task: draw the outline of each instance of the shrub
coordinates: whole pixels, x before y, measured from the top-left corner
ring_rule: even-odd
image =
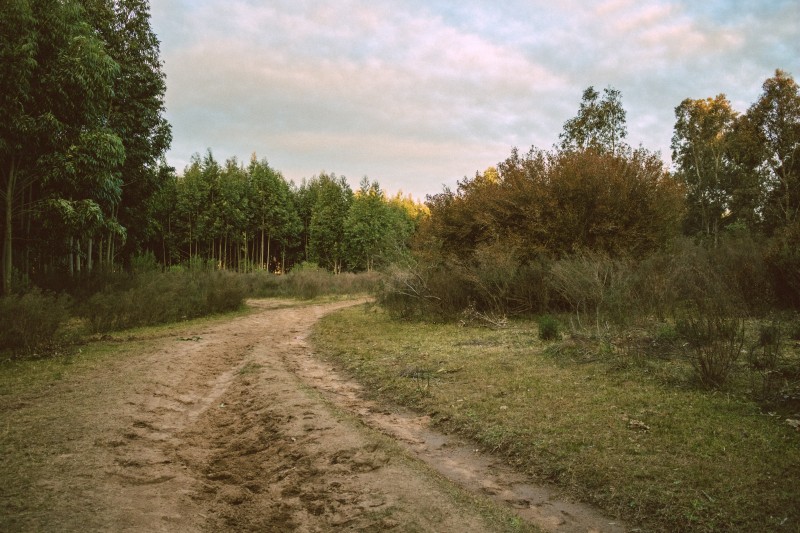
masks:
[[[782,304],[800,310],[800,221],[783,229],[772,240],[766,254],[766,263],[770,272],[775,292]]]
[[[130,271],[134,274],[141,274],[159,271],[161,270],[161,266],[152,251],[147,251],[146,253],[139,255],[134,255],[131,259]]]
[[[25,294],[0,298],[0,322],[3,326],[0,330],[0,350],[12,350],[12,357],[29,356],[34,355],[52,345],[56,340],[57,331],[67,317],[67,298],[44,293],[38,290],[33,290]]]
[[[406,265],[390,265],[384,273],[378,293],[378,302],[393,316],[397,318],[406,318],[419,317],[431,314],[433,309],[438,307],[440,298],[432,292],[428,284],[429,269],[424,269],[416,263],[410,263]]]
[[[561,335],[558,321],[550,315],[545,315],[539,318],[538,323],[539,331],[538,335],[541,340],[557,340],[561,338]]]
[[[757,400],[768,402],[774,400],[783,382],[780,369],[782,358],[781,344],[783,335],[782,329],[778,323],[773,322],[760,325],[756,341],[748,352],[748,365],[751,371],[752,389]]]
[[[743,351],[745,334],[743,319],[729,316],[712,307],[701,309],[695,309],[686,313],[676,324],[677,331],[686,342],[689,350],[689,359],[701,383],[706,387],[715,389],[723,386],[733,370]]]
[[[290,291],[293,296],[303,299],[309,300],[324,294],[335,292],[331,289],[333,274],[321,268],[316,263],[303,263],[292,270],[289,274],[288,282],[290,287]]]
[[[593,315],[596,327],[600,330],[602,322],[609,320],[616,322],[625,322],[630,312],[629,275],[630,270],[627,264],[620,260],[613,260],[602,254],[587,252],[559,260],[553,264],[551,271],[551,282],[553,290],[560,295],[576,315],[579,325],[582,325],[581,320]]]
[[[233,310],[241,306],[245,296],[245,287],[238,275],[226,272],[179,271],[166,273],[150,273],[131,277],[131,286],[120,289],[112,286],[93,296],[82,306],[81,312],[88,320],[93,331],[100,332],[170,322]]]

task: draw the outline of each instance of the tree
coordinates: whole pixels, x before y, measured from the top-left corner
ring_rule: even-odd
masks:
[[[127,230],[126,249],[132,252],[137,251],[154,232],[152,226],[151,199],[165,182],[158,166],[171,141],[171,129],[164,116],[165,77],[159,55],[159,42],[150,25],[149,1],[144,0],[81,0],[93,26],[102,40],[108,53],[119,64],[119,70],[113,81],[113,94],[107,112],[107,127],[121,138],[125,149],[125,160],[120,171],[121,186],[124,192],[112,213]]]
[[[749,147],[744,148],[757,155],[752,160],[763,180],[763,190],[765,194],[763,209],[764,226],[767,233],[771,234],[780,228],[791,225],[800,219],[800,92],[794,79],[786,72],[777,70],[774,76],[764,81],[762,96],[747,110],[746,119],[749,127],[742,128],[751,132]]]
[[[345,253],[345,220],[353,197],[353,193],[345,178],[330,174],[321,173],[318,178],[318,189],[316,201],[314,205],[309,228],[309,255],[314,261],[336,273],[341,272],[344,267]]]
[[[299,232],[300,220],[297,213],[288,184],[279,172],[271,168],[265,159],[258,161],[254,153],[248,169],[249,178],[254,196],[254,225],[260,233],[260,250],[259,263],[260,267],[269,271],[269,264],[272,259],[272,251],[271,244],[273,239],[277,239],[281,247],[281,262],[280,269],[284,272],[286,250],[295,240]]]
[[[731,133],[738,116],[725,96],[721,94],[713,98],[693,100],[686,98],[675,110],[676,120],[672,142],[672,153],[673,163],[676,167],[676,177],[686,186],[688,210],[685,223],[687,232],[712,237],[716,244],[720,228],[729,217],[735,185],[735,169],[729,157]]]
[[[600,151],[615,154],[626,147],[623,140],[627,136],[626,119],[626,114],[621,102],[621,92],[610,87],[603,90],[603,99],[591,85],[584,91],[577,116],[564,123],[564,130],[560,136],[562,150],[582,150],[590,148]]]
[[[107,127],[107,110],[113,94],[113,81],[120,67],[107,52],[102,41],[86,20],[84,10],[74,0],[11,1],[4,9],[0,42],[0,62],[2,70],[2,95],[0,114],[0,174],[3,202],[3,238],[2,291],[7,295],[11,289],[15,216],[18,229],[22,227],[22,216],[31,216],[32,204],[52,196],[70,173],[68,165],[77,153],[97,167],[113,170],[120,160],[117,135]]]
[[[377,182],[371,182],[365,177],[361,182],[360,187],[354,197],[345,221],[346,254],[351,268],[370,271],[374,268],[382,255],[387,251],[388,241],[388,235],[392,228],[389,209],[384,200],[383,194]]]

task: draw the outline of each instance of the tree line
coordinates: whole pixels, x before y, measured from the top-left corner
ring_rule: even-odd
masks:
[[[203,157],[196,153],[181,175],[171,174],[155,198],[152,216],[155,232],[149,247],[165,266],[197,261],[210,263],[216,268],[248,272],[255,270],[283,273],[297,263],[312,262],[336,273],[343,271],[371,271],[407,253],[409,241],[425,211],[425,207],[400,193],[390,198],[382,191],[378,182],[363,178],[359,189],[353,191],[344,176],[323,172],[297,185],[287,180],[264,159],[259,160],[254,154],[247,166],[232,158],[220,165],[210,150]]]

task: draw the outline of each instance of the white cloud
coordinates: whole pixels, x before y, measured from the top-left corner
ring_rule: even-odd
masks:
[[[169,158],[180,168],[192,153],[211,147],[220,159],[234,154],[245,160],[255,150],[290,178],[299,179],[325,169],[357,178],[366,173],[390,190],[401,188],[419,195],[437,191],[440,183],[474,173],[506,157],[511,146],[548,146],[555,141],[564,121],[574,114],[585,86],[620,88],[628,115],[631,142],[667,152],[673,119],[671,110],[684,98],[728,93],[734,105],[754,101],[761,83],[778,66],[800,76],[796,47],[800,4],[793,0],[758,7],[744,1],[731,11],[726,1],[704,2],[610,0],[592,8],[577,0],[559,2],[514,0],[500,4],[476,0],[457,2],[410,0],[401,4],[385,0],[328,2],[277,0],[266,3],[253,0],[182,2],[155,0],[152,5],[154,26],[161,40],[168,85],[167,105],[175,139]]]

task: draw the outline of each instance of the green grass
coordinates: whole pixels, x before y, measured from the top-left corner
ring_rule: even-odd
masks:
[[[797,531],[800,527],[800,434],[783,422],[783,417],[765,415],[754,402],[740,395],[700,390],[687,384],[685,363],[668,360],[649,361],[640,353],[638,361],[626,362],[610,344],[601,344],[594,357],[571,357],[588,345],[569,338],[552,344],[540,341],[535,321],[512,322],[508,328],[495,331],[449,325],[393,321],[379,310],[349,309],[323,319],[313,336],[319,350],[361,380],[375,397],[430,413],[438,427],[469,437],[485,449],[502,455],[512,464],[540,480],[554,483],[567,493],[650,531]]]

